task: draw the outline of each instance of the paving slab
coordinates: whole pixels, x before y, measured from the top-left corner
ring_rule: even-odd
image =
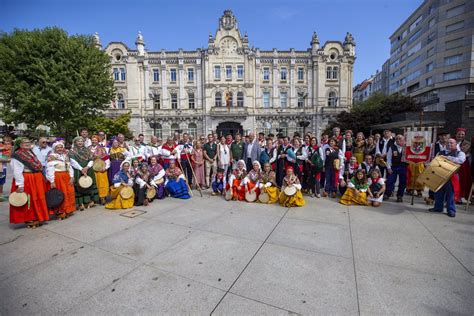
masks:
[[[118,280],[87,300],[71,308],[66,315],[95,315],[100,314],[109,315],[208,315],[226,292],[176,275],[161,271],[151,266],[144,265]]]
[[[344,225],[349,225],[348,217],[347,212],[347,206],[339,205],[333,201],[329,201],[325,199],[321,198],[307,203],[306,207],[295,208],[291,208],[287,214],[286,217],[290,218],[308,220],[325,223],[328,223]]]
[[[38,265],[22,273],[16,274],[0,282],[0,315],[12,315],[39,313],[49,314],[58,313],[67,309],[78,302],[87,298],[99,291],[134,268],[136,263],[131,260],[105,252],[89,246],[60,255],[49,261]]]
[[[471,279],[460,280],[427,273],[417,272],[409,270],[372,263],[357,261],[356,266],[357,280],[361,314],[379,315],[383,314],[414,315],[427,315],[431,314],[448,315],[472,315],[474,308],[474,284]]]
[[[414,270],[460,278],[470,277],[470,275],[462,265],[415,219],[412,214],[393,216],[370,211],[358,210],[350,213],[354,254],[356,261],[360,260],[406,268]]]
[[[249,298],[280,308],[304,314],[356,314],[358,310],[355,283],[353,261],[349,259],[274,245],[265,244],[229,292]]]
[[[194,228],[204,227],[206,224],[215,219],[223,214],[223,211],[216,209],[212,209],[201,207],[198,205],[194,205],[191,207],[181,207],[173,209],[165,213],[155,216],[154,219],[166,223],[179,225],[187,227],[196,227]]]
[[[137,224],[122,231],[117,232],[93,243],[93,245],[110,252],[128,257],[135,260],[143,261],[151,259],[159,253],[167,249],[178,242],[186,238],[192,231],[190,228],[160,222],[152,220],[148,220]]]
[[[216,309],[212,315],[279,315],[298,315],[290,311],[283,310],[260,302],[229,293],[225,297]]]
[[[269,238],[268,243],[286,246],[334,255],[348,258],[352,258],[352,251],[350,231],[348,226],[344,225],[329,224],[325,223],[303,220],[288,218],[284,218]]]
[[[200,231],[192,233],[188,238],[180,242],[169,249],[150,260],[153,265],[165,271],[171,272],[220,289],[227,290],[247,264],[260,246],[261,243],[213,233]]]
[[[261,216],[271,216],[280,218],[287,212],[288,208],[280,206],[278,203],[272,204],[263,204],[255,202],[251,203],[239,201],[229,201],[228,204],[230,204],[231,210],[234,210],[238,212],[254,215]]]

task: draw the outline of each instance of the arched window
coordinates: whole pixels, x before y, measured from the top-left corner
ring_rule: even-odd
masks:
[[[163,131],[162,129],[162,125],[158,123],[155,123],[156,129],[156,135],[158,138],[162,138]]]
[[[239,107],[243,107],[244,105],[244,96],[243,92],[238,92],[237,95],[237,106]]]
[[[117,94],[117,108],[120,109],[125,109],[125,101],[123,95],[124,94]]]
[[[233,106],[233,93],[231,91],[227,91],[225,95],[225,104],[228,108],[229,107]]]
[[[286,122],[280,122],[279,125],[279,132],[284,136],[288,136],[288,123]]]
[[[336,107],[337,105],[337,103],[338,99],[336,93],[333,91],[329,93],[328,98],[328,103],[327,105],[331,107]]]
[[[222,106],[222,94],[220,92],[216,92],[215,97],[215,106],[218,107]]]
[[[271,133],[272,126],[271,123],[267,122],[265,122],[264,121],[263,126],[262,132],[266,135],[269,135],[267,134]]]
[[[327,79],[331,79],[332,77],[332,67],[327,67],[327,73],[326,71],[327,76]]]
[[[190,135],[194,138],[192,139],[197,139],[197,125],[194,123],[189,123],[188,127],[188,131],[189,135]]]
[[[333,80],[337,80],[338,78],[338,67],[333,67],[332,74],[332,78]]]
[[[179,124],[175,123],[174,122],[171,126],[171,134],[172,136],[175,132],[179,132],[180,129]]]

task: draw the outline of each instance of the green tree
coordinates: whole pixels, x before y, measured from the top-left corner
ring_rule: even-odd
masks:
[[[118,133],[124,134],[125,138],[132,138],[133,136],[132,132],[128,129],[128,124],[130,121],[131,116],[130,111],[129,113],[123,114],[115,118],[100,117],[88,120],[84,126],[93,133],[96,133],[100,131],[104,131],[108,136],[120,134]]]
[[[25,122],[30,130],[41,124],[48,126],[56,133],[67,137],[75,134],[77,129],[90,119],[100,117],[108,106],[114,95],[113,81],[110,72],[110,65],[108,56],[96,47],[92,36],[86,35],[79,35],[69,36],[64,30],[57,28],[46,28],[41,30],[37,29],[32,31],[16,30],[10,34],[0,33],[0,102],[3,106],[2,113],[2,119],[7,123],[19,124]]]

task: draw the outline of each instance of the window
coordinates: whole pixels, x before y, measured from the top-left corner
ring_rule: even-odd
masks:
[[[421,75],[421,70],[416,70],[418,71],[415,71],[406,76],[406,78],[407,82],[413,80],[417,78]]]
[[[221,67],[219,66],[215,66],[214,69],[214,79],[216,80],[220,80],[221,78]]]
[[[221,107],[222,105],[222,94],[220,92],[216,92],[215,97],[215,106],[217,107]]]
[[[193,139],[196,139],[197,137],[197,125],[194,123],[189,123],[188,126],[188,131],[189,135],[193,137]]]
[[[268,108],[270,107],[270,92],[263,92],[263,107]]]
[[[332,75],[332,67],[327,67],[326,74],[327,79],[331,79]]]
[[[453,17],[461,14],[464,13],[465,5],[463,4],[456,7],[450,9],[446,11],[446,16],[447,18],[451,18]]]
[[[419,82],[416,83],[408,87],[407,88],[407,93],[412,93],[412,92],[417,90],[419,87]]]
[[[226,68],[226,79],[232,79],[232,67],[231,65],[227,65]]]
[[[125,81],[126,79],[126,73],[125,68],[120,68],[120,77],[121,81]]]
[[[298,68],[298,81],[304,81],[304,68],[300,68],[302,67]]]
[[[436,22],[436,19],[434,18],[430,20],[429,23],[429,28],[435,27],[434,26]]]
[[[434,47],[432,47],[428,49],[427,52],[427,57],[430,57],[434,55]]]
[[[284,122],[280,122],[279,125],[279,133],[283,134],[284,136],[288,136],[288,123]]]
[[[332,78],[333,80],[337,80],[338,78],[338,67],[333,67],[332,74]]]
[[[154,82],[158,82],[159,80],[159,69],[153,69],[153,80]]]
[[[426,86],[428,86],[433,85],[433,78],[431,77],[429,77],[425,79]]]
[[[155,110],[159,110],[161,107],[161,98],[160,94],[154,94],[153,97],[153,102],[154,108]]]
[[[305,100],[304,93],[300,92],[298,94],[298,104],[297,104],[299,108],[303,108],[305,105]]]
[[[244,96],[243,92],[238,92],[237,95],[237,106],[239,107],[243,107],[244,105]]]
[[[434,67],[433,62],[431,62],[427,64],[426,67],[426,72],[428,72],[432,71]]]
[[[244,78],[244,69],[243,65],[238,65],[237,68],[237,78],[241,80]]]
[[[156,129],[156,135],[158,138],[162,138],[162,125],[158,123],[154,123],[156,122],[153,123]]]
[[[454,32],[463,28],[464,26],[464,21],[459,21],[461,22],[454,23],[446,26],[446,33],[449,33]]]
[[[188,68],[188,81],[190,82],[194,82],[194,69],[192,68]]]
[[[455,55],[447,57],[444,58],[444,64],[445,66],[452,65],[462,62],[462,54],[457,54],[459,55]]]
[[[429,8],[429,14],[431,14],[435,12],[436,9],[432,4]]]
[[[113,76],[115,81],[119,81],[120,79],[119,74],[119,70],[118,68],[114,68],[113,71]]]
[[[406,69],[410,69],[414,67],[420,63],[423,59],[423,57],[424,56],[420,55],[419,56],[415,58],[406,65]]]
[[[263,80],[265,81],[269,81],[270,72],[269,68],[264,68],[263,71]]]
[[[465,38],[462,37],[458,38],[448,41],[445,42],[445,49],[448,50],[458,48],[464,45],[463,44],[464,39]]]
[[[458,71],[453,71],[444,73],[443,76],[443,80],[447,81],[452,80],[456,80],[461,78],[462,76],[462,71],[460,70],[456,70]]]
[[[407,41],[408,45],[409,45],[415,41],[420,37],[422,33],[422,29],[420,29],[412,35]]]
[[[173,123],[171,126],[171,131],[172,133],[179,132],[180,130],[179,124]]]
[[[170,79],[171,83],[176,83],[177,79],[177,74],[176,69],[171,69],[170,72]]]
[[[427,44],[432,42],[435,38],[435,34],[437,33],[434,32],[432,33],[427,36]]]
[[[328,98],[328,106],[332,107],[336,107],[337,105],[337,98],[336,93],[332,91],[332,92],[329,93]]]
[[[188,101],[189,109],[195,109],[195,100],[194,93],[188,93]]]
[[[171,96],[171,108],[173,109],[177,109],[178,107],[177,95],[176,93],[172,93]]]
[[[418,43],[408,50],[407,55],[408,53],[408,57],[414,54],[421,49],[421,42],[418,42]]]
[[[125,109],[125,101],[123,95],[124,94],[117,94],[117,109]]]
[[[420,24],[422,20],[422,15],[421,15],[410,25],[409,30],[410,32]]]
[[[288,93],[286,92],[281,92],[280,95],[280,104],[281,108],[285,108],[287,107],[288,99]]]
[[[280,73],[281,82],[282,81],[286,81],[287,79],[287,68],[283,67],[282,66]]]

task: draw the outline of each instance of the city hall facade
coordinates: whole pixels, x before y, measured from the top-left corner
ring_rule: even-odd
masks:
[[[309,131],[319,134],[338,113],[352,107],[353,66],[355,59],[355,43],[351,34],[347,33],[343,41],[327,41],[321,46],[316,32],[310,38],[310,47],[306,50],[262,50],[250,47],[248,36],[240,33],[235,16],[227,9],[219,20],[219,27],[215,35],[209,35],[207,48],[190,51],[149,51],[145,50],[145,40],[140,32],[137,37],[135,50],[120,42],[111,42],[104,49],[110,57],[112,73],[115,82],[116,98],[105,115],[112,117],[131,111],[130,128],[134,134],[156,135],[165,138],[175,131],[188,132],[194,135],[205,135],[214,130],[220,135],[239,131],[244,133],[261,131],[291,135],[295,132]],[[100,39],[96,33],[96,44],[101,48]]]

